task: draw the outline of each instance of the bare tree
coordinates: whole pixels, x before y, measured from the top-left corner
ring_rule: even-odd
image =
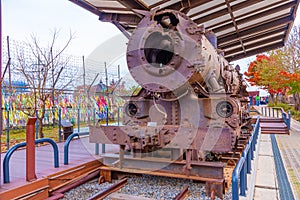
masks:
[[[291,73],[295,73],[299,74],[300,72],[300,26],[295,26],[292,30],[291,32],[286,46],[285,49],[287,53],[288,67],[288,71]],[[292,94],[294,99],[295,107],[296,110],[300,110],[300,85],[298,81],[298,84],[294,85],[295,86],[292,91],[293,91]]]
[[[46,105],[46,101],[50,99],[55,107],[54,98],[56,89],[63,89],[69,86],[74,80],[76,71],[72,70],[71,72],[67,69],[71,67],[69,65],[70,57],[65,56],[63,53],[69,45],[74,35],[71,33],[66,41],[58,46],[59,31],[55,30],[52,34],[52,38],[47,47],[43,48],[35,35],[31,37],[31,41],[27,43],[28,49],[17,48],[17,63],[13,66],[14,73],[18,76],[23,77],[27,83],[31,96],[31,101],[27,101],[27,105],[25,105],[24,113],[33,117],[37,117],[39,124],[39,137],[43,139],[44,135],[42,130],[43,124],[43,120],[45,116]],[[36,111],[39,110],[38,116],[36,116]]]

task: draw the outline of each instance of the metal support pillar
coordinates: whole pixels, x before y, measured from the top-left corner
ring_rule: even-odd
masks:
[[[26,181],[32,181],[37,179],[35,171],[35,127],[36,119],[35,117],[33,118],[29,118],[26,125]]]

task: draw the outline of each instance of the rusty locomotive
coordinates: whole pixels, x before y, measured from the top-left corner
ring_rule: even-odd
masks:
[[[163,167],[154,170],[188,175],[190,177],[198,177],[224,179],[223,175],[212,176],[212,173],[219,173],[218,170],[205,173],[202,171],[219,166],[225,166],[221,161],[222,156],[237,149],[238,141],[251,131],[249,114],[247,110],[248,104],[246,86],[238,67],[232,67],[222,55],[222,51],[218,49],[213,33],[205,30],[204,26],[198,25],[183,13],[172,10],[164,10],[156,12],[135,11],[145,16],[130,37],[127,50],[127,62],[129,71],[133,78],[142,88],[136,95],[132,95],[127,101],[124,107],[123,120],[123,126],[111,126],[91,127],[90,141],[99,143],[120,144],[120,154],[118,159],[113,162],[106,158],[106,164],[124,168],[148,169],[152,166],[159,167],[164,161],[155,161],[156,158],[162,158],[169,159]],[[139,159],[139,161],[124,162],[125,156]],[[217,191],[222,191],[222,187]]]

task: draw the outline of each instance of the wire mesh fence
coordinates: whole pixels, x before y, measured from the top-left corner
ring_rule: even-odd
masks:
[[[2,96],[3,120],[3,129],[6,133],[6,139],[9,138],[9,133],[11,129],[20,129],[25,127],[28,117],[38,116],[42,118],[43,126],[58,125],[58,119],[64,120],[68,120],[76,126],[92,124],[102,121],[108,117],[112,121],[117,121],[120,117],[120,110],[125,101],[121,97],[115,96],[113,92],[120,82],[120,66],[116,65],[107,65],[105,61],[98,61],[80,56],[69,55],[63,53],[59,55],[59,59],[50,57],[57,54],[54,50],[48,54],[42,52],[47,52],[47,48],[41,48],[29,42],[22,42],[8,38],[3,38],[2,48],[3,54],[2,62],[3,69]],[[43,53],[36,53],[36,48]]]

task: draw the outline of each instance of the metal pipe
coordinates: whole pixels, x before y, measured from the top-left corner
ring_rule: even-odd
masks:
[[[10,147],[10,128],[9,113],[9,108],[7,108],[7,118],[6,122],[7,120],[6,129],[6,146],[8,150]]]
[[[108,90],[108,78],[107,69],[106,62],[104,63],[105,67],[105,71],[106,87],[106,93],[107,101],[110,101],[109,100],[108,97],[109,99]],[[109,120],[109,115],[108,111],[109,113],[108,107],[108,103],[109,102],[107,102],[106,113],[106,126],[108,126]],[[102,153],[105,153],[105,144],[102,144]]]
[[[242,167],[240,174],[240,195],[242,196],[246,196],[247,182],[247,178],[246,167],[247,167],[245,163],[248,163],[245,161],[243,166]]]
[[[58,113],[58,139],[60,143],[62,141],[62,137],[61,132],[62,134],[61,129],[61,125],[62,127],[61,122],[61,108],[59,108]]]
[[[232,176],[232,199],[235,200],[239,200],[239,175],[243,167],[244,161],[245,163],[245,158],[243,157],[241,157],[234,170]]]
[[[259,123],[260,118],[259,115],[256,121],[254,129],[250,138],[242,154],[242,156],[238,162],[232,174],[232,199],[235,200],[239,200],[239,195],[240,195],[246,196],[247,182],[247,172],[249,173],[251,170],[251,160],[254,156],[253,155],[253,151],[255,151],[255,146],[257,142],[260,124]],[[239,194],[239,190],[240,190],[240,194]]]
[[[4,181],[4,183],[8,183],[10,182],[9,173],[9,162],[12,155],[18,148],[24,147],[26,146],[26,142],[22,142],[22,143],[17,144],[10,148],[5,155],[4,159],[3,160],[3,169],[4,177],[3,175]],[[57,144],[51,139],[49,138],[43,138],[41,139],[35,140],[35,144],[37,144],[47,142],[51,144],[53,148],[54,152],[54,167],[57,168],[59,167],[59,157]]]
[[[64,165],[68,165],[69,161],[68,163],[69,159],[69,145],[72,140],[74,137],[78,136],[79,139],[79,136],[85,135],[89,135],[89,132],[85,132],[79,133],[79,132],[77,133],[73,133],[70,135],[69,135],[64,144]]]
[[[38,133],[39,129],[38,131],[39,125],[39,121],[37,120],[35,125],[36,127],[35,126],[36,130],[35,129],[36,138],[34,139],[38,139]],[[36,108],[36,117],[38,120],[38,111]]]

